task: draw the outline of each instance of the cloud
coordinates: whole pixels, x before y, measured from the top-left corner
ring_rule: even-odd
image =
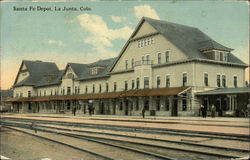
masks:
[[[111,47],[113,46],[110,40],[105,37],[89,37],[85,39],[84,42],[88,44],[90,44],[94,46],[104,46]]]
[[[116,23],[120,23],[121,22],[123,18],[119,16],[111,16],[112,21]]]
[[[77,17],[77,18],[81,26],[82,27],[87,31],[88,31],[91,36],[102,37],[104,37],[110,40],[123,39],[127,40],[133,30],[130,27],[126,26],[123,27],[118,29],[109,29],[106,23],[101,16],[88,14],[82,14]]]
[[[109,47],[113,47],[113,43],[111,43],[115,40],[127,40],[131,34],[133,30],[129,27],[125,25],[125,26],[118,28],[114,29],[109,27],[102,17],[98,15],[86,14],[82,14],[76,17],[81,27],[87,32],[88,32],[88,36],[84,38],[83,42],[92,46],[91,50],[87,53],[85,53],[85,56],[93,60],[104,59],[114,57],[118,55],[118,52],[116,52],[111,48]],[[121,20],[116,16],[115,19],[117,22]]]
[[[147,5],[144,5],[140,6],[135,6],[134,9],[135,14],[136,18],[140,18],[139,19],[143,17],[143,16],[155,19],[159,19],[158,20],[160,19],[156,11],[152,8],[150,7],[152,6]]]
[[[52,40],[48,40],[48,44],[57,45],[58,46],[62,46],[64,44],[60,41]]]

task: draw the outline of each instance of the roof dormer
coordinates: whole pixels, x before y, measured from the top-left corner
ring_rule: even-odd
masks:
[[[233,49],[226,47],[220,44],[213,40],[206,40],[208,41],[203,41],[199,43],[199,49],[201,53],[206,55],[206,57],[210,58],[208,59],[219,61],[223,61],[227,62],[228,60],[229,55],[230,51],[234,50]]]
[[[105,68],[104,66],[94,66],[90,68],[90,74],[92,75],[96,75],[102,72]]]

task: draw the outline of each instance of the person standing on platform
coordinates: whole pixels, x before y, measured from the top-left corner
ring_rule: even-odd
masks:
[[[202,117],[205,118],[205,109],[203,105],[201,103],[200,110],[202,114]]]
[[[88,104],[88,109],[90,117],[92,114],[92,104]]]
[[[144,119],[145,115],[145,107],[143,107],[142,110],[142,116]]]
[[[91,116],[93,111],[93,101],[91,100],[88,101],[88,108],[90,117]]]
[[[214,118],[215,116],[216,108],[214,104],[212,104],[211,111],[211,117]]]
[[[73,113],[75,117],[76,114],[76,107],[73,107]]]
[[[204,106],[204,118],[206,118],[207,114],[207,107]]]

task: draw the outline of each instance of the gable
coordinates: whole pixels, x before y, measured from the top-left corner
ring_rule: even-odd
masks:
[[[77,76],[74,71],[70,65],[69,64],[66,68],[66,69],[63,76],[64,79],[68,79],[77,78]]]
[[[21,69],[21,71],[26,71],[27,69],[26,65],[24,63]]]
[[[136,63],[136,61],[141,61],[143,56],[145,61],[147,56],[149,56],[149,60],[153,62],[153,64],[157,64],[158,56],[158,52],[162,54],[163,63],[164,63],[165,53],[169,51],[171,56],[170,61],[176,61],[186,59],[188,58],[188,56],[162,33],[156,28],[148,22],[147,21],[143,19],[137,27],[134,32],[130,38],[126,43],[119,55],[117,59],[111,68],[110,72],[116,72],[123,71],[129,69],[133,69],[132,65],[133,61]],[[143,43],[145,45],[140,45]]]
[[[144,21],[139,28],[136,33],[135,32],[132,38],[133,38],[133,39],[145,36],[151,34],[155,33],[158,31],[152,27],[148,22]]]
[[[20,82],[25,79],[30,75],[25,64],[23,63],[21,66],[21,68],[18,73],[17,76],[15,83],[15,84],[19,82]]]

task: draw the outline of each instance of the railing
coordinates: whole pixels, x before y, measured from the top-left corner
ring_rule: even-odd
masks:
[[[153,60],[143,60],[139,61],[135,61],[135,66],[148,65],[153,65]]]

